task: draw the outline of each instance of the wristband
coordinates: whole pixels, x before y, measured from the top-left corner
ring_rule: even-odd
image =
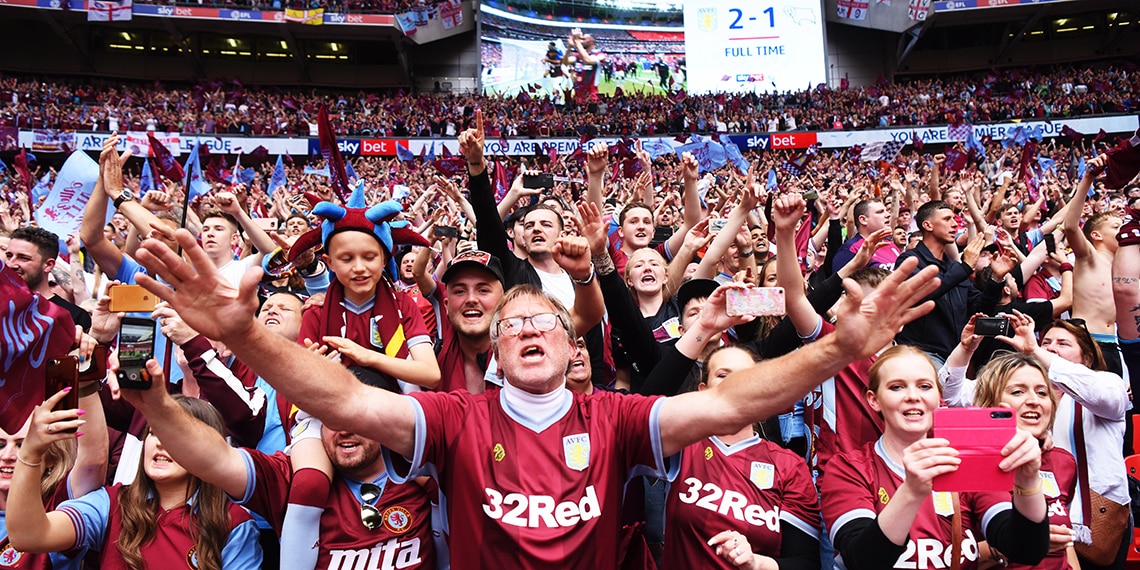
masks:
[[[737,253],[738,258],[748,258],[753,256],[755,252],[754,250],[746,252],[742,253]]]
[[[583,286],[588,285],[594,280],[596,274],[595,269],[595,265],[591,260],[589,275],[585,278],[581,280],[577,279],[572,276],[569,276],[574,284]]]
[[[80,398],[86,397],[99,392],[102,387],[102,383],[97,381],[92,381],[80,385],[77,392]]]
[[[1042,492],[1042,481],[1039,476],[1036,486],[1029,488],[1019,487],[1015,482],[1013,492],[1014,496],[1032,496]]]
[[[43,462],[42,461],[35,463],[31,463],[25,460],[17,452],[16,456],[17,460],[27,466],[32,468],[36,468],[42,466]]]
[[[1060,270],[1062,273],[1068,271],[1073,271],[1074,269],[1073,265],[1070,263],[1066,262],[1060,266]]]

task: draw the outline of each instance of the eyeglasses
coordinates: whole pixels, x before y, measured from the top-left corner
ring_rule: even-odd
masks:
[[[522,317],[512,317],[501,319],[497,322],[498,331],[501,336],[516,336],[521,333],[525,323],[529,321],[535,330],[539,332],[547,332],[553,330],[562,320],[559,314],[551,312],[552,313],[542,313],[530,316]]]
[[[360,496],[364,503],[361,508],[360,516],[363,524],[371,531],[382,525],[382,513],[373,505],[380,497],[382,491],[379,486],[371,483],[366,483],[361,485],[360,490]]]

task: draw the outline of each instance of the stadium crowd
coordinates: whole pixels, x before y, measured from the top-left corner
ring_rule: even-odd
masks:
[[[665,124],[751,117],[756,104],[783,110],[800,129],[829,114],[872,120],[880,113],[939,121],[1134,109],[1133,73],[1107,67],[1039,74],[1024,70],[982,83],[965,78],[754,97],[675,97],[669,110],[632,97],[607,101],[608,110],[532,108],[515,99],[395,95],[343,97],[255,90],[232,84],[175,90],[4,80],[9,120],[39,114],[101,127],[219,125],[228,116],[269,125],[312,116],[325,101],[338,131],[420,125],[459,142],[455,157],[415,158],[296,159],[278,183],[268,156],[246,184],[215,160],[204,166],[212,187],[189,202],[179,180],[142,182],[140,158],[118,153],[114,134],[100,152],[98,178],[73,236],[38,228],[32,187],[48,169],[0,171],[0,221],[5,329],[3,394],[10,404],[0,415],[0,561],[36,568],[132,568],[185,563],[197,568],[747,568],[813,570],[823,568],[1122,568],[1133,535],[1125,454],[1132,454],[1131,395],[1140,376],[1140,134],[981,142],[982,148],[914,148],[865,162],[858,153],[816,149],[743,155],[749,165],[703,165],[692,153],[652,155],[635,142],[519,159],[484,155],[484,143],[514,124],[576,133],[604,113]],[[38,398],[45,377],[59,376],[74,345],[81,381]],[[120,303],[144,296],[121,285],[137,285],[160,302],[152,311],[121,312]],[[976,429],[964,439],[942,425]],[[43,319],[78,325],[44,330]],[[986,457],[958,452],[979,443]],[[972,405],[1009,410],[969,414]]]
[[[329,93],[246,86],[234,81],[181,86],[115,82],[97,83],[72,79],[6,76],[0,83],[0,126],[99,131],[153,130],[189,133],[242,133],[260,135],[315,135],[317,108],[322,101],[330,100],[337,135],[455,137],[476,103],[484,109],[490,134],[527,136],[576,135],[583,133],[640,135],[725,132],[734,133],[806,130],[863,129],[876,127],[970,123],[1019,119],[1047,119],[1134,112],[1140,107],[1140,77],[1133,62],[1112,62],[1084,67],[1003,70],[939,78],[925,78],[841,89],[808,88],[769,94],[687,96],[682,92],[601,96],[595,101],[576,103],[569,96],[560,105],[545,96],[479,96],[455,94],[359,93]]]
[[[270,0],[140,0],[140,4],[174,5],[183,6],[200,6],[229,9],[245,9],[267,11],[281,11],[286,8],[305,9],[313,9],[320,8],[332,13],[359,13],[400,14],[412,11],[431,9],[441,3],[433,0],[319,0],[315,2]]]

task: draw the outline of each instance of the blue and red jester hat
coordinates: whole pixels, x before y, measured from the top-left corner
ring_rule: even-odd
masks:
[[[320,245],[327,249],[330,238],[337,233],[344,231],[359,231],[370,233],[379,241],[388,257],[387,270],[390,279],[398,279],[398,269],[393,253],[395,245],[409,245],[430,246],[429,242],[421,235],[408,227],[408,221],[394,219],[403,211],[400,202],[389,200],[367,208],[363,190],[364,184],[361,180],[354,189],[345,207],[326,201],[318,201],[310,194],[306,193],[306,197],[315,204],[311,213],[323,218],[321,225],[300,236],[290,249],[287,261],[291,262],[302,253]]]

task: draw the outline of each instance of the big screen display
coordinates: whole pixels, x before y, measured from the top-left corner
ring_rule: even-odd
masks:
[[[724,92],[768,92],[798,90],[815,86],[826,81],[825,49],[823,35],[824,20],[819,0],[686,0],[684,4],[685,49],[687,62],[689,91],[695,93]]]

